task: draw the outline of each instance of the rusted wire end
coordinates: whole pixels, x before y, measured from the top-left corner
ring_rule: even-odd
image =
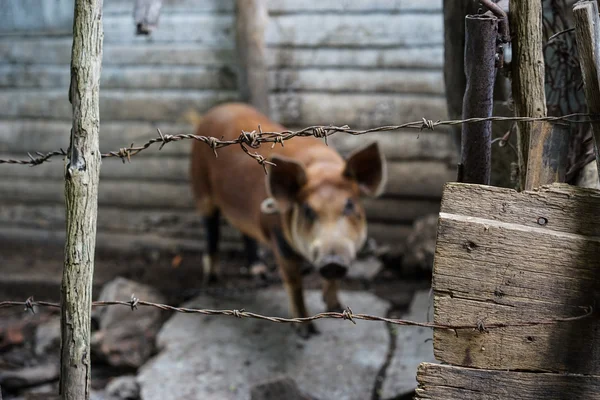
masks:
[[[218,146],[218,140],[214,137],[207,137],[206,140],[206,142],[213,151],[215,155],[216,158],[218,158],[218,155],[216,150]]]
[[[35,311],[33,305],[33,296],[30,296],[25,302],[25,311],[29,310],[33,313],[31,314],[35,314]]]
[[[234,309],[233,311],[232,309],[231,315],[232,315],[237,318],[243,318],[243,314],[242,313],[246,310],[242,309],[240,310]]]
[[[275,140],[270,148],[273,149],[277,143],[280,143],[282,148],[283,146],[284,148],[284,143],[283,136],[277,136],[273,139]]]
[[[342,319],[351,321],[352,323],[356,325],[356,323],[354,319],[353,320],[353,315],[352,311],[348,305],[344,311],[343,309],[342,318]]]
[[[163,135],[160,129],[158,127],[157,129],[158,133],[162,142],[159,148],[159,151],[168,143],[174,140],[173,135]]]
[[[267,166],[266,168],[267,163],[269,165],[275,166],[276,164],[267,160],[261,155],[257,153],[253,154],[255,155],[251,155],[263,168],[265,175],[268,175]]]
[[[114,153],[110,153],[118,157],[122,160],[123,163],[127,162],[125,161],[131,162],[131,152],[133,148],[133,143],[132,143],[129,148],[120,148],[118,152]]]
[[[421,131],[424,129],[428,129],[433,131],[436,123],[433,122],[433,120],[428,120],[423,117],[422,120],[423,122],[420,128],[420,132]],[[438,119],[437,123],[441,122]]]
[[[328,145],[328,143],[327,138],[328,134],[327,130],[323,127],[317,127],[313,128],[313,136],[316,138],[323,138],[326,145]]]
[[[134,294],[132,294],[131,299],[129,302],[129,304],[131,308],[132,312],[135,309],[137,309],[137,306],[139,302],[139,299],[134,296]]]

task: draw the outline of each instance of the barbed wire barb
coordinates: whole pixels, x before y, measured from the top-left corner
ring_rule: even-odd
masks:
[[[158,308],[162,310],[190,314],[232,316],[238,318],[245,318],[258,319],[276,323],[306,323],[320,319],[336,319],[347,320],[356,325],[356,320],[383,322],[396,325],[422,327],[436,329],[451,330],[457,334],[457,330],[471,330],[485,333],[492,329],[546,325],[582,320],[592,315],[594,311],[592,305],[577,307],[585,312],[577,316],[548,319],[535,321],[526,321],[510,323],[497,323],[483,324],[482,318],[477,318],[475,324],[445,324],[426,322],[421,322],[376,316],[367,314],[354,314],[349,306],[342,312],[325,312],[316,314],[312,316],[299,318],[290,318],[267,316],[247,311],[243,308],[230,310],[201,309],[179,307],[144,301],[137,298],[132,294],[130,301],[98,301],[92,302],[92,307],[123,306],[129,307],[132,311],[141,306]],[[24,306],[33,312],[35,306],[41,307],[60,308],[60,304],[42,301],[34,301],[32,296],[25,301],[0,301],[0,308]]]
[[[421,120],[395,125],[382,126],[363,130],[353,130],[347,125],[339,126],[325,125],[310,126],[297,131],[265,132],[258,125],[258,133],[254,131],[248,132],[242,131],[238,138],[233,140],[226,140],[192,134],[180,134],[176,135],[164,134],[158,129],[158,137],[151,139],[143,145],[135,147],[133,143],[128,147],[118,149],[120,150],[101,154],[102,158],[118,157],[125,163],[126,160],[130,162],[132,157],[147,149],[156,143],[160,143],[159,151],[168,143],[184,140],[195,140],[203,142],[212,148],[217,157],[217,149],[236,144],[240,144],[244,152],[255,159],[266,170],[266,164],[272,164],[257,152],[252,153],[243,145],[245,144],[254,149],[258,149],[262,143],[272,143],[272,149],[279,142],[283,147],[283,142],[298,136],[322,138],[327,143],[328,137],[337,133],[344,133],[352,135],[361,135],[374,132],[394,131],[402,129],[433,130],[439,126],[450,126],[468,123],[474,123],[488,121],[534,122],[538,121],[580,123],[600,122],[600,119],[591,119],[591,117],[600,117],[593,114],[583,113],[574,113],[561,116],[533,117],[516,117],[494,116],[482,118],[471,118],[460,120],[440,120],[434,121],[423,117]],[[66,156],[67,154],[64,150],[60,150],[47,153],[36,153],[38,157],[29,156],[29,160],[0,159],[0,164],[12,164],[36,166],[48,161],[55,156]],[[587,117],[587,119],[577,119],[575,118]]]

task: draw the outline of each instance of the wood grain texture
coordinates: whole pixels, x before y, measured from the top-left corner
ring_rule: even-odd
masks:
[[[142,156],[137,159],[132,159],[132,163],[123,164],[119,159],[104,160],[102,170],[102,179],[100,183],[100,201],[105,198],[115,204],[131,205],[136,204],[141,207],[171,205],[177,207],[188,207],[193,203],[188,182],[188,160],[180,158],[156,158]],[[440,200],[444,183],[452,181],[455,174],[454,168],[445,163],[437,161],[389,162],[388,169],[388,183],[384,195],[394,197],[407,197]],[[18,165],[3,165],[4,174],[0,177],[0,198],[5,199],[28,201],[62,201],[62,190],[52,180],[60,179],[60,169],[56,164],[48,163],[33,169]],[[261,168],[257,162],[256,168]]]
[[[542,46],[543,42],[542,5],[540,1],[532,1],[510,0],[509,7],[510,27],[512,38],[512,92],[514,100],[516,116],[537,117],[543,117],[547,115],[545,92],[545,72]],[[520,171],[519,178],[520,187],[525,188],[531,128],[530,123],[518,123],[518,133],[519,167]]]
[[[408,70],[380,70],[321,68],[293,69],[286,69],[273,70],[270,75],[270,89],[278,91],[285,91],[289,90],[298,91],[343,92],[360,92],[434,94],[444,95],[443,74],[439,71],[427,71],[414,69]]]
[[[66,224],[65,256],[61,292],[61,344],[59,392],[63,400],[89,400],[91,385],[91,357],[90,344],[92,291],[97,223],[98,185],[100,176],[101,158],[99,152],[100,103],[99,98],[103,37],[102,0],[75,0],[71,70],[71,79],[68,95],[72,113],[72,125],[69,150],[63,169]]]
[[[435,322],[443,324],[511,323],[577,316],[585,313],[582,307],[594,304],[600,285],[600,279],[595,271],[600,267],[600,262],[596,256],[600,250],[596,227],[586,214],[600,205],[598,192],[559,184],[541,188],[537,191],[517,193],[513,190],[474,185],[448,184],[444,193],[440,215],[434,266]],[[456,365],[480,368],[562,372],[598,374],[600,370],[600,351],[595,344],[595,334],[600,328],[600,321],[596,315],[587,319],[573,322],[529,327],[509,327],[485,332],[434,330],[434,353],[438,360]]]
[[[101,118],[108,120],[132,120],[185,122],[184,115],[187,110],[194,109],[203,112],[221,102],[237,100],[238,96],[237,91],[182,91],[174,90],[168,91],[116,90],[104,90],[100,95]],[[63,90],[6,90],[0,91],[0,117],[11,118],[43,118],[53,120],[68,120],[70,116],[70,105]]]
[[[588,112],[595,114],[600,114],[600,18],[598,14],[598,5],[596,1],[583,1],[575,4],[573,8],[576,30],[576,38],[581,69]],[[595,122],[591,124],[596,148],[600,145],[600,123]],[[598,167],[600,167],[600,155],[596,150],[596,162]],[[600,177],[600,168],[597,169]]]
[[[533,122],[531,127],[530,146],[525,187],[529,190],[545,185],[557,182],[565,182],[570,140],[568,125],[552,124],[548,122]]]
[[[514,399],[525,400],[535,400],[542,399],[546,400],[573,399],[600,399],[600,377],[575,375],[484,370],[426,363],[422,363],[419,367],[417,373],[418,386],[415,399],[444,400],[477,400],[481,399],[510,400]]]
[[[213,90],[217,89],[230,90],[236,90],[236,72],[232,67],[172,66],[165,67],[161,66],[122,66],[118,67],[103,67],[101,75],[101,89],[152,89]],[[9,64],[0,66],[0,88],[53,89],[63,88],[69,84],[70,74],[68,66],[28,65],[21,65]]]
[[[405,47],[443,45],[443,19],[441,15],[436,13],[419,14],[401,13],[385,13],[368,16],[357,14],[342,14],[331,15],[319,13],[310,15],[304,14],[291,15],[287,14],[270,16],[272,21],[268,26],[266,32],[266,41],[268,45],[289,46],[307,46],[314,47],[337,46],[363,47],[372,46],[401,46]]]
[[[241,100],[250,104],[264,114],[269,116],[269,76],[266,55],[265,29],[269,21],[266,0],[236,0],[235,36],[237,53],[239,60],[238,86],[240,91]]]
[[[336,94],[330,93],[292,93],[274,93],[270,97],[272,117],[285,125],[347,125],[356,129],[403,123],[404,122],[417,121],[424,117],[427,119],[442,120],[447,117],[444,96],[401,94],[358,94],[350,95],[343,93]]]
[[[293,48],[287,47],[270,47],[266,57],[271,68],[346,67],[365,68],[431,68],[442,69],[443,63],[443,46],[408,48],[361,49],[338,48]],[[233,46],[218,48],[204,47],[200,44],[178,43],[169,44],[149,42],[132,45],[114,43],[105,45],[103,67],[124,65],[143,66],[165,65],[212,66],[234,65],[237,63]],[[8,39],[0,37],[0,59],[12,64],[43,65],[57,65],[68,66],[70,55],[70,41],[60,38],[14,38]]]

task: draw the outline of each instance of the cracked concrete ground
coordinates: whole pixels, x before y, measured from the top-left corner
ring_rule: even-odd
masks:
[[[391,329],[384,323],[360,321],[355,325],[348,321],[336,320],[316,320],[320,335],[304,340],[295,335],[290,325],[257,320],[178,314],[170,318],[159,333],[158,342],[161,352],[140,369],[138,376],[143,400],[171,398],[186,399],[250,400],[250,387],[257,383],[285,376],[292,378],[302,392],[318,400],[389,399],[412,393],[416,385],[416,368],[420,362],[434,361],[431,341],[424,341],[432,335],[431,330],[414,327],[395,327]],[[227,298],[198,297],[187,303],[187,307],[229,309],[243,309],[267,315],[287,316],[287,298],[283,289],[273,288],[256,293]],[[342,291],[339,296],[343,304],[351,307],[353,312],[384,316],[390,308],[389,303],[369,293],[356,291]],[[428,300],[426,292],[417,292],[408,315],[401,317],[422,320],[426,318]],[[305,294],[310,315],[323,310],[320,291],[309,289]]]

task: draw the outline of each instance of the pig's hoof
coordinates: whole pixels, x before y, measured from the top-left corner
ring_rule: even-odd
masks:
[[[299,336],[303,339],[308,339],[312,336],[317,335],[320,333],[312,322],[308,322],[310,323],[300,323],[295,326],[295,330],[298,335]]]

